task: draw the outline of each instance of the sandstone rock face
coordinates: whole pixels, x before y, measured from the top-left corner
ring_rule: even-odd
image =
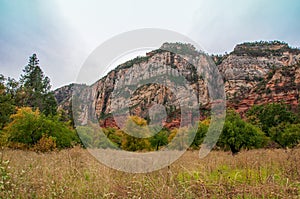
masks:
[[[251,90],[247,96],[239,103],[235,105],[238,112],[243,113],[247,110],[252,106],[256,104],[276,103],[280,102],[285,103],[291,106],[291,108],[295,109],[298,107],[299,101],[300,77],[300,64],[290,66],[285,66],[276,70],[271,71],[266,77],[253,88]]]
[[[220,72],[224,75],[225,83],[225,91],[227,95],[227,99],[231,101],[233,99],[241,100],[243,98],[250,92],[250,90],[256,86],[258,82],[262,81],[271,69],[272,70],[293,65],[300,61],[300,55],[299,50],[290,49],[287,44],[276,43],[272,44],[265,43],[259,44],[261,43],[254,44],[248,43],[250,44],[245,44],[237,45],[232,53],[227,56],[224,60],[219,66]]]
[[[211,107],[210,93],[207,87],[207,79],[216,81],[215,85],[221,84],[221,80],[213,76],[207,68],[213,67],[209,60],[204,54],[197,52],[193,46],[185,44],[170,44],[166,43],[160,49],[147,53],[147,57],[139,57],[120,65],[115,69],[89,87],[80,87],[86,90],[84,94],[79,97],[79,101],[84,102],[91,102],[89,107],[82,105],[79,119],[83,123],[88,120],[89,114],[95,114],[100,121],[100,126],[117,126],[116,121],[112,117],[111,113],[117,109],[122,110],[127,106],[130,113],[149,119],[149,110],[153,105],[160,104],[164,106],[167,114],[163,125],[169,128],[178,127],[180,124],[180,103],[192,104],[192,106],[198,106],[202,110],[207,110]],[[246,43],[237,45],[232,53],[213,59],[217,64],[217,69],[221,73],[224,84],[227,101],[227,106],[232,107],[242,113],[249,109],[252,105],[273,102],[283,101],[294,106],[298,106],[298,94],[300,86],[300,71],[298,63],[300,59],[300,50],[291,48],[286,44],[278,42],[266,43],[268,42],[262,42],[258,43]],[[55,93],[57,101],[60,107],[66,110],[70,110],[71,102],[71,94],[75,85],[69,85],[56,90]],[[190,94],[186,94],[188,89],[181,87],[182,79],[179,77],[183,77],[188,83]],[[195,95],[195,101],[189,102],[191,95]],[[180,52],[180,56],[172,52],[173,49]],[[91,109],[93,113],[87,113]]]
[[[197,52],[194,56],[188,55],[182,57],[171,52],[163,50],[153,53],[149,53],[147,57],[137,61],[128,66],[128,63],[121,65],[91,86],[91,92],[87,95],[92,97],[88,100],[93,100],[92,107],[102,126],[115,126],[116,122],[111,119],[111,113],[128,107],[130,113],[136,115],[147,118],[149,114],[148,111],[153,105],[158,104],[164,105],[168,116],[163,124],[167,125],[174,120],[178,120],[180,105],[187,104],[197,107],[201,101],[204,106],[209,104],[207,88],[205,89],[205,82],[196,71],[198,69],[191,63],[198,63],[198,58],[200,61],[202,55]],[[194,95],[194,100],[189,102],[191,95]],[[206,71],[199,71],[203,76]],[[189,85],[189,89],[184,86]],[[209,64],[207,63],[199,63],[202,64]],[[85,102],[85,99],[80,100]],[[179,103],[178,99],[182,100]]]
[[[65,110],[67,114],[72,114],[71,111],[72,108],[71,103],[71,99],[74,86],[74,84],[70,84],[62,87],[54,91],[54,93],[56,100],[58,104],[58,109],[60,109]]]

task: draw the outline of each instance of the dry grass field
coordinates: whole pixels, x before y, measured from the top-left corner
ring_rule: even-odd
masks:
[[[86,150],[76,147],[71,149],[48,153],[38,153],[27,151],[5,149],[1,150],[1,167],[0,198],[300,198],[300,149],[286,150],[281,149],[244,151],[233,157],[229,152],[215,151],[211,152],[205,159],[198,159],[198,151],[188,151],[178,160],[167,168],[147,174],[130,174],[111,169],[97,162]]]

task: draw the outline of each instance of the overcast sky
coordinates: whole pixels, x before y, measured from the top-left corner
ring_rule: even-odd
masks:
[[[18,79],[31,54],[37,53],[42,69],[50,78],[54,89],[72,82],[75,82],[80,68],[90,53],[103,42],[114,36],[123,32],[141,28],[162,28],[172,30],[187,36],[201,45],[206,52],[217,54],[232,51],[235,45],[244,41],[267,40],[279,40],[284,41],[295,47],[300,47],[300,1],[296,0],[194,0],[187,1],[171,0],[151,0],[146,1],[140,0],[111,0],[107,1],[95,0],[53,0],[49,1],[39,0],[0,0],[0,74]]]

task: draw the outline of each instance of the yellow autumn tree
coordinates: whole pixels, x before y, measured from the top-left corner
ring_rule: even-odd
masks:
[[[19,143],[26,145],[28,148],[32,147],[39,142],[39,141],[44,135],[44,139],[52,137],[54,142],[56,139],[56,143],[59,148],[71,147],[73,143],[78,143],[79,139],[76,133],[67,123],[61,122],[58,116],[46,116],[40,113],[38,109],[34,111],[29,107],[22,107],[17,110],[16,114],[11,115],[11,122],[5,127],[1,136],[3,142],[9,146]]]
[[[148,128],[147,127],[147,121],[144,119],[137,116],[130,116],[126,122],[125,129],[125,133],[122,140],[122,145],[121,145],[124,150],[133,151],[135,151],[150,150],[151,146],[148,138],[141,138],[150,136],[150,132]]]

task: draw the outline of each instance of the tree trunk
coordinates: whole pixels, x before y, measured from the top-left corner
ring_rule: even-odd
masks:
[[[233,145],[230,145],[230,148],[233,156],[238,154],[239,150],[240,149],[235,149],[237,148]]]

